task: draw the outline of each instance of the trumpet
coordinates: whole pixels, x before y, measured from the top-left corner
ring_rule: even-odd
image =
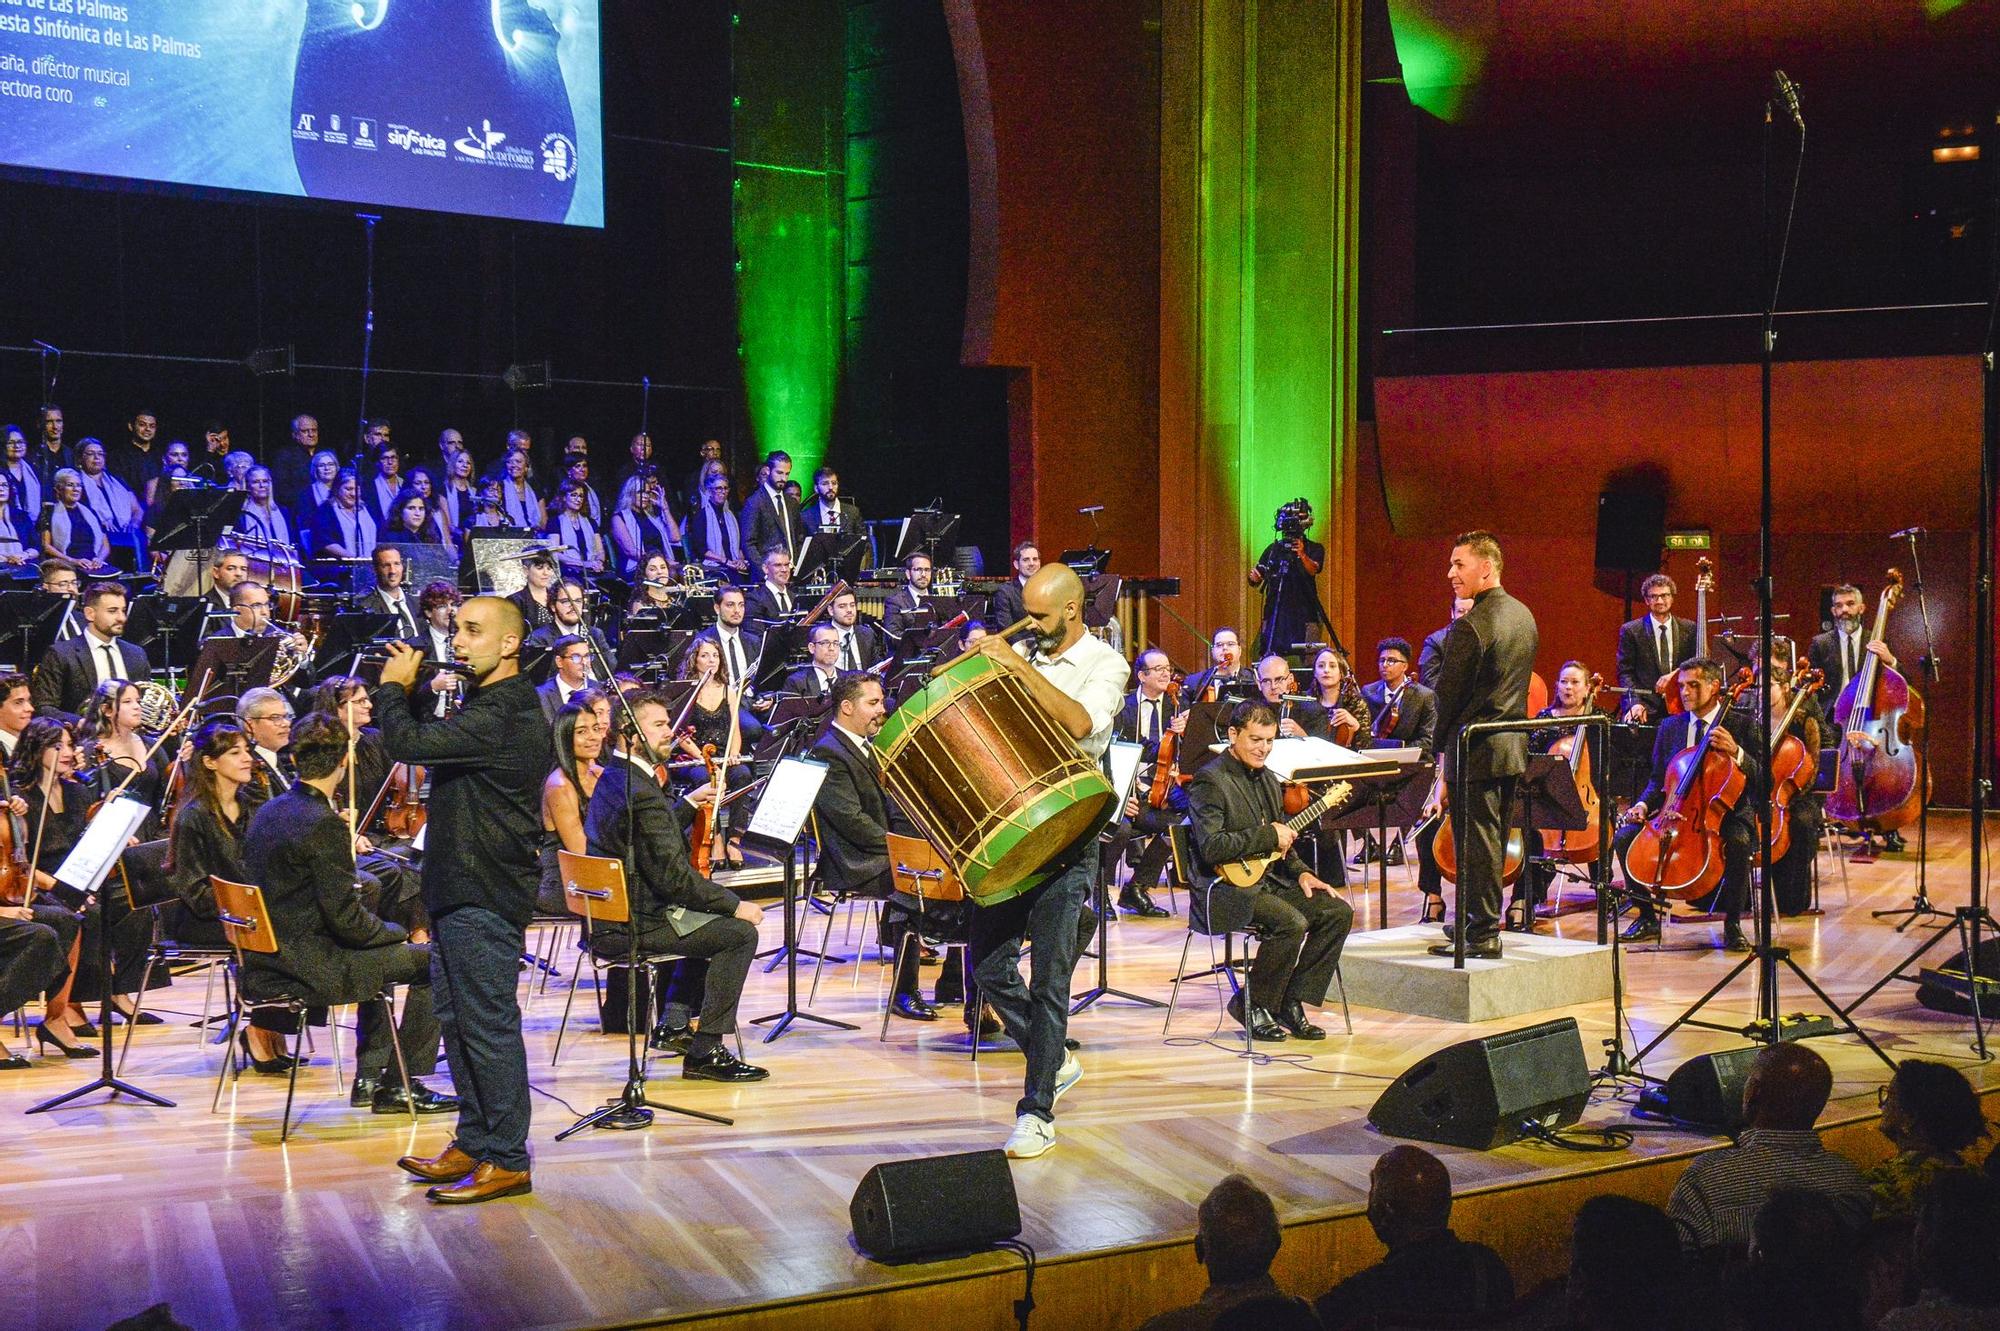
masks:
[[[426,657],[419,662],[419,672],[427,670],[436,673],[447,673],[466,678],[472,678],[476,672],[469,664],[456,661],[443,661]],[[390,655],[384,647],[365,651],[358,657],[360,664],[385,665],[390,659]]]

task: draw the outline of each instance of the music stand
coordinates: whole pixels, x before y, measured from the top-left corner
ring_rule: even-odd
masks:
[[[215,637],[204,642],[189,677],[197,692],[240,697],[248,689],[269,684],[281,639],[274,636],[253,637]],[[218,690],[206,687],[210,680],[221,685]]]
[[[927,554],[936,562],[936,550],[955,534],[960,523],[960,515],[935,509],[918,509],[902,522],[891,562],[901,565],[910,554],[920,552]]]
[[[133,599],[124,638],[145,649],[154,668],[177,674],[192,664],[210,604],[205,597],[174,597],[149,593]]]
[[[20,653],[10,658],[26,672],[44,657],[56,640],[64,613],[75,604],[72,599],[37,589],[0,591],[0,645],[14,639],[20,642]]]
[[[510,595],[527,585],[520,555],[526,548],[540,544],[529,529],[518,527],[469,528],[462,547],[458,570],[458,585],[465,594]]]
[[[313,666],[315,675],[323,674],[346,658],[353,657],[342,673],[354,674],[360,654],[372,643],[395,635],[397,617],[386,612],[350,611],[335,614],[315,655]]]
[[[1096,981],[1093,987],[1075,997],[1069,1011],[1073,1017],[1105,998],[1116,998],[1143,1007],[1162,1008],[1166,1005],[1154,999],[1114,988],[1108,980],[1108,920],[1112,908],[1104,873],[1094,874],[1094,904],[1096,908]],[[1107,754],[1115,796],[1113,806],[1119,816],[1134,790],[1143,755],[1143,745],[1125,741],[1113,741]]]
[[[1086,627],[1099,628],[1110,623],[1115,618],[1117,601],[1122,588],[1122,576],[1104,574],[1101,570],[1084,579],[1087,597],[1083,612]]]
[[[1361,783],[1367,801],[1321,822],[1323,829],[1341,832],[1373,832],[1377,835],[1380,927],[1388,928],[1388,830],[1409,828],[1421,821],[1423,808],[1436,766],[1432,758],[1421,756],[1399,774],[1371,778]]]
[[[244,491],[203,487],[172,489],[160,508],[150,545],[151,551],[169,553],[183,550],[190,551],[195,564],[196,586],[200,586],[217,539],[237,522],[248,496]]]
[[[1057,562],[1067,565],[1089,584],[1091,580],[1103,576],[1112,554],[1110,550],[1093,546],[1085,549],[1067,549],[1062,551]]]
[[[808,583],[812,574],[823,568],[836,568],[841,550],[841,538],[837,532],[820,531],[810,535],[800,550],[792,572],[793,581],[802,586]]]
[[[1523,835],[1524,874],[1528,861],[1537,860],[1551,864],[1569,863],[1540,854],[1540,831],[1583,831],[1594,823],[1584,810],[1569,760],[1561,755],[1531,754],[1517,787],[1518,825]],[[1608,918],[1600,911],[1599,945],[1604,944]],[[1526,902],[1526,924],[1532,932],[1534,903]]]
[[[682,629],[628,629],[620,640],[617,656],[617,665],[622,669],[630,669],[641,663],[665,660],[671,667],[677,666],[681,656],[694,636],[694,631]]]
[[[1199,752],[1205,755],[1217,744],[1226,744],[1229,718],[1236,704],[1232,701],[1194,702],[1188,709],[1188,721],[1181,740],[1181,751],[1184,755]],[[1198,764],[1182,764],[1184,770],[1192,770],[1208,760],[1204,756]]]
[[[797,993],[799,875],[798,870],[798,843],[828,770],[827,764],[807,758],[787,757],[780,760],[766,779],[763,795],[744,835],[745,844],[754,844],[783,861],[784,871],[784,947],[786,954],[786,1005],[781,1011],[753,1019],[752,1025],[771,1025],[762,1042],[771,1044],[796,1021],[811,1021],[834,1029],[859,1030],[856,1025],[821,1016],[800,1008]]]
[[[809,697],[801,695],[785,695],[778,698],[771,715],[765,723],[768,728],[775,729],[796,721],[816,722],[832,708],[831,696]],[[764,745],[760,745],[757,757],[762,757]],[[811,725],[808,729],[816,730],[818,725]]]
[[[125,795],[105,803],[54,875],[58,881],[85,896],[97,894],[100,908],[98,961],[102,983],[98,1027],[101,1037],[101,1068],[97,1077],[87,1084],[32,1106],[25,1113],[42,1113],[99,1090],[125,1094],[161,1107],[173,1107],[175,1103],[114,1076],[114,1043],[111,1019],[114,975],[111,943],[114,921],[110,912],[113,901],[130,902],[127,893],[104,893],[103,885],[140,824],[151,811],[150,805]]]

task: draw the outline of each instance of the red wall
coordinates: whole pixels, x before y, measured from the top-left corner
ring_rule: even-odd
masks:
[[[1046,553],[1089,543],[1091,524],[1076,508],[1101,502],[1100,541],[1114,551],[1114,570],[1140,576],[1159,570],[1156,465],[1158,407],[1159,212],[1157,35],[1146,27],[1149,6],[1128,0],[1053,5],[1025,0],[946,0],[960,72],[973,200],[971,282],[965,345],[967,363],[1020,366],[1031,370],[1033,431],[1019,434],[1012,462],[1012,537],[1037,539]]]

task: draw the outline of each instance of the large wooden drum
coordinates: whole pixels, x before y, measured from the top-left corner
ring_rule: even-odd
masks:
[[[884,784],[957,872],[969,897],[987,906],[1025,892],[1046,879],[1050,865],[1085,839],[1093,839],[1113,813],[1114,794],[1102,770],[1031,696],[1025,684],[986,657],[972,656],[951,666],[889,715],[876,741]]]

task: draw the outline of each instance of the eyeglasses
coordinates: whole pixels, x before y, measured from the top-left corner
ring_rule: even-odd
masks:
[[[287,711],[276,713],[268,713],[247,718],[253,722],[260,722],[282,720],[291,721],[294,717],[294,713]]]

